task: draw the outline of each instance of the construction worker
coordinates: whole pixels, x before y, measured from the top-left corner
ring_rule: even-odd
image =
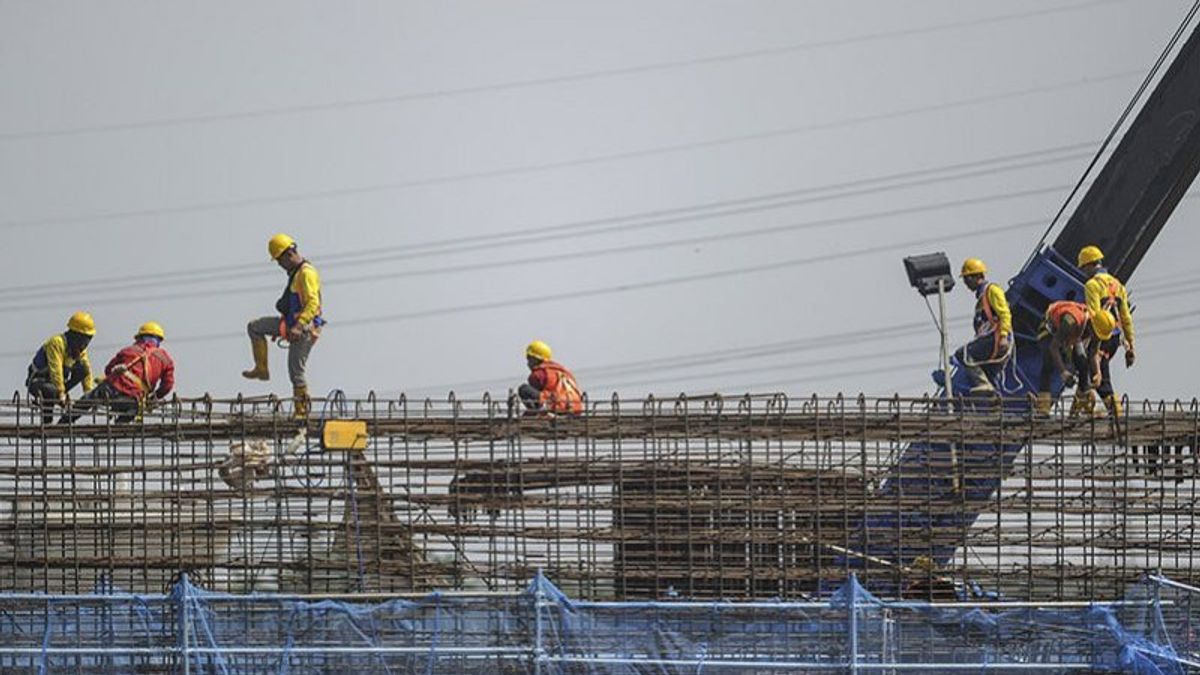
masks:
[[[525,354],[530,373],[527,383],[521,385],[518,390],[518,395],[529,412],[539,412],[578,414],[583,412],[583,401],[581,391],[572,373],[562,365],[552,360],[553,353],[549,345],[542,341],[538,340],[528,344]]]
[[[1118,420],[1120,413],[1120,403],[1114,391],[1109,363],[1119,347],[1123,345],[1126,368],[1132,367],[1136,359],[1134,344],[1134,327],[1126,287],[1103,267],[1103,253],[1096,245],[1082,247],[1078,255],[1077,264],[1087,278],[1084,287],[1085,302],[1089,311],[1094,331],[1099,336],[1110,335],[1106,338],[1101,338],[1097,348],[1099,356],[1098,370],[1092,373],[1094,388],[1100,396],[1113,419]],[[1090,406],[1084,412],[1090,412]]]
[[[1042,357],[1036,408],[1037,412],[1044,415],[1049,413],[1052,402],[1050,387],[1052,374],[1059,373],[1064,389],[1078,385],[1077,399],[1085,392],[1090,396],[1091,377],[1088,373],[1091,356],[1095,351],[1095,341],[1091,340],[1093,335],[1089,312],[1085,304],[1069,301],[1058,301],[1050,304],[1045,313],[1038,336]]]
[[[248,379],[269,380],[268,355],[268,339],[286,341],[288,348],[288,370],[293,389],[295,417],[302,418],[308,417],[310,401],[305,373],[307,361],[313,346],[319,338],[324,321],[322,314],[320,278],[316,268],[299,254],[295,240],[287,234],[277,234],[268,241],[269,256],[289,275],[282,295],[276,303],[277,316],[267,316],[249,322],[248,327],[255,367],[241,374]]]
[[[1011,355],[1012,343],[1012,324],[1011,313],[1004,293],[1000,286],[986,279],[987,267],[981,259],[969,258],[963,262],[960,275],[968,289],[976,295],[976,302],[973,322],[975,333],[974,339],[956,351],[955,358],[964,365],[971,383],[971,393],[983,393],[995,391],[990,379]]]
[[[146,322],[138,328],[133,344],[122,349],[110,360],[105,369],[106,378],[76,405],[73,415],[63,417],[73,421],[81,414],[97,407],[102,402],[107,403],[115,415],[115,423],[122,424],[131,422],[154,401],[163,399],[173,391],[175,366],[172,358],[162,346],[166,336],[162,326],[155,322]]]
[[[93,389],[95,385],[87,350],[88,345],[96,333],[95,323],[91,315],[80,310],[70,317],[65,332],[51,337],[38,349],[29,367],[25,384],[30,395],[41,406],[43,423],[48,424],[52,421],[54,404],[66,406],[68,392],[77,385],[81,385],[85,394]]]

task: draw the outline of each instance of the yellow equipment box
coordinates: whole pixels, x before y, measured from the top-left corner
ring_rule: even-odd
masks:
[[[367,422],[360,420],[329,420],[324,423],[322,430],[322,449],[327,450],[361,452],[367,448],[369,437],[367,431]]]

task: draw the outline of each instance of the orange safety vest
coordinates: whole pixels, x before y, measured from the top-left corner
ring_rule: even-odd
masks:
[[[1086,325],[1089,320],[1088,310],[1085,304],[1069,301],[1057,301],[1049,305],[1046,314],[1046,320],[1052,332],[1057,330],[1061,324],[1064,317],[1069,315],[1079,327]]]
[[[572,373],[560,364],[553,361],[544,361],[536,367],[533,371],[544,370],[546,386],[539,393],[539,400],[545,409],[553,412],[579,414],[583,412],[583,404],[582,393]]]
[[[1061,329],[1064,318],[1069,317],[1073,320],[1079,331],[1077,339],[1086,343],[1088,339],[1087,328],[1090,324],[1090,316],[1086,304],[1069,301],[1057,301],[1050,304],[1046,311],[1044,319],[1043,335],[1056,336]]]

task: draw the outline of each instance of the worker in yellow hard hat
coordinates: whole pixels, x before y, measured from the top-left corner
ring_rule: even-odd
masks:
[[[521,385],[518,390],[518,395],[529,412],[539,412],[578,414],[584,410],[582,393],[574,376],[567,368],[553,360],[553,352],[548,344],[540,340],[534,340],[525,350],[526,362],[530,372],[527,382]]]
[[[970,380],[972,393],[987,393],[995,390],[991,380],[1012,354],[1012,317],[1004,292],[998,284],[990,282],[986,279],[987,268],[983,261],[977,258],[969,258],[964,261],[960,274],[967,288],[975,294],[976,302],[973,323],[976,337],[955,352],[955,358],[963,364]]]
[[[48,425],[53,418],[53,408],[55,404],[66,406],[68,393],[77,385],[81,385],[84,392],[90,392],[95,385],[87,349],[96,332],[96,326],[92,316],[88,312],[78,311],[70,317],[65,332],[51,336],[36,352],[28,369],[26,383],[27,390],[31,397],[38,402],[42,410],[42,422]]]
[[[143,324],[136,331],[133,344],[122,349],[110,360],[105,369],[106,378],[76,405],[73,414],[66,418],[74,421],[80,414],[97,407],[103,402],[108,405],[118,424],[131,422],[154,401],[165,399],[174,388],[174,361],[162,345],[166,338],[165,331],[159,323],[151,321]]]
[[[322,316],[321,285],[319,275],[315,267],[300,254],[295,240],[287,234],[277,234],[268,241],[268,254],[287,274],[288,279],[282,294],[275,306],[278,315],[263,317],[249,322],[248,327],[254,361],[253,368],[242,373],[248,379],[269,381],[268,352],[268,339],[286,341],[288,348],[288,370],[293,389],[295,415],[299,418],[307,418],[310,403],[306,373],[307,360],[326,322]]]
[[[1089,245],[1079,251],[1077,264],[1087,279],[1084,286],[1084,297],[1095,332],[1098,336],[1109,335],[1100,339],[1098,347],[1099,369],[1092,373],[1094,388],[1104,402],[1109,413],[1116,421],[1121,413],[1119,400],[1114,391],[1109,363],[1119,348],[1123,346],[1126,368],[1132,367],[1136,359],[1134,344],[1134,327],[1128,293],[1124,285],[1103,267],[1104,255],[1097,246]]]

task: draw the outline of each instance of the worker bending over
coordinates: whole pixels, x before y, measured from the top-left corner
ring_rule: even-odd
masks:
[[[299,254],[295,240],[286,234],[276,234],[268,243],[268,253],[289,276],[282,295],[276,303],[277,316],[267,316],[249,322],[248,327],[255,367],[241,374],[248,379],[269,380],[268,353],[268,338],[287,341],[288,349],[288,370],[293,389],[295,417],[302,418],[308,417],[310,402],[306,377],[306,366],[309,355],[320,335],[323,324],[320,279],[316,268]]]
[[[529,412],[538,412],[578,414],[583,411],[582,393],[572,373],[562,365],[552,360],[552,351],[549,345],[539,340],[529,344],[525,353],[530,374],[527,383],[521,385],[518,390],[518,395]]]
[[[1093,335],[1089,312],[1085,304],[1069,301],[1058,301],[1050,304],[1045,313],[1038,336],[1042,357],[1036,406],[1037,413],[1048,415],[1052,404],[1051,389],[1051,377],[1058,372],[1064,389],[1077,386],[1076,401],[1090,397],[1091,378],[1089,372],[1096,353],[1096,341],[1092,339]]]
[[[40,406],[43,425],[52,422],[54,404],[66,407],[68,391],[80,384],[85,394],[95,387],[87,347],[97,331],[91,314],[80,311],[70,317],[65,332],[51,337],[39,348],[28,368],[26,386],[29,394]]]
[[[163,328],[157,322],[148,322],[141,325],[135,335],[133,344],[122,349],[108,363],[105,369],[106,377],[96,388],[77,403],[72,414],[63,418],[74,422],[80,415],[105,403],[113,412],[117,425],[131,422],[158,400],[166,398],[173,390],[175,365],[170,355],[162,346],[165,336]]]
[[[975,294],[976,302],[973,323],[976,337],[955,352],[955,358],[964,365],[971,383],[971,393],[983,393],[995,391],[990,379],[1011,355],[1012,325],[1011,313],[1004,293],[1000,286],[986,280],[987,267],[981,259],[969,258],[964,261],[961,271],[961,276],[967,288]]]
[[[1120,416],[1120,402],[1114,391],[1109,363],[1119,347],[1123,345],[1126,368],[1132,367],[1136,359],[1134,347],[1134,328],[1127,290],[1124,285],[1103,267],[1103,253],[1097,246],[1085,246],[1078,254],[1077,265],[1087,278],[1084,288],[1085,300],[1095,333],[1099,336],[1106,335],[1110,337],[1101,339],[1097,347],[1099,356],[1098,370],[1092,373],[1093,385],[1114,420]],[[1087,412],[1090,412],[1090,398]]]

